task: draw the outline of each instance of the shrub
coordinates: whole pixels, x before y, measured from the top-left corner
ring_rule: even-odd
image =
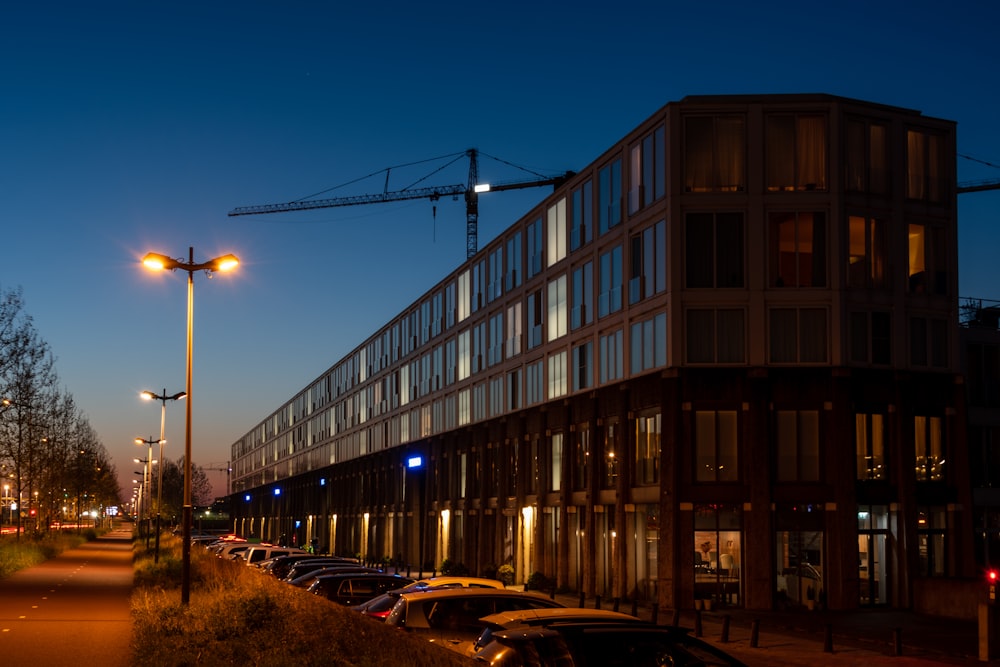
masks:
[[[497,579],[501,581],[506,586],[513,585],[515,572],[513,567],[509,564],[503,564],[497,570]]]
[[[469,568],[462,563],[456,563],[446,558],[442,563],[440,569],[441,575],[448,576],[465,576],[469,575]]]
[[[555,585],[555,580],[547,576],[541,572],[536,571],[531,574],[525,583],[525,590],[550,591]]]

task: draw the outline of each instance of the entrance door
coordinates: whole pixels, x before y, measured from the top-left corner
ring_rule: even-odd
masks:
[[[887,584],[888,584],[886,552],[886,542],[887,534],[883,531],[864,531],[859,534],[859,603],[863,606],[885,605],[888,601]]]

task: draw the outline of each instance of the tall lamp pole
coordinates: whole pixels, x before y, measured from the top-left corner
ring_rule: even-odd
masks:
[[[161,424],[159,446],[160,444],[159,456],[160,464],[158,470],[157,497],[156,510],[156,531],[154,557],[154,563],[158,563],[160,544],[162,489],[163,461],[163,446],[166,442],[165,437],[165,408],[167,400],[180,400],[188,395],[184,392],[179,392],[168,396],[165,388],[162,394],[156,394],[150,391],[145,391],[141,392],[141,398],[148,400],[157,400],[161,401]]]
[[[194,287],[193,276],[196,271],[204,271],[208,274],[234,269],[240,262],[235,255],[229,254],[201,263],[195,263],[193,259],[193,247],[190,246],[188,260],[171,258],[165,255],[154,253],[148,253],[141,262],[150,270],[182,270],[188,272],[187,307],[186,379],[185,450],[183,489],[182,574],[181,591],[181,605],[188,605],[190,597],[190,557],[192,522],[191,477],[192,471],[191,453],[192,401],[193,320],[193,303]]]
[[[136,445],[147,445],[148,451],[146,461],[148,464],[148,476],[144,476],[145,499],[146,531],[146,549],[149,547],[151,517],[152,475],[152,465],[160,462],[152,459],[152,445],[158,442],[151,437],[147,439],[136,437],[134,441]],[[160,442],[160,451],[162,456],[162,439]]]

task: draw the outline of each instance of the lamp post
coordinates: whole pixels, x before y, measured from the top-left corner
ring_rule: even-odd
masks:
[[[190,557],[192,522],[191,475],[192,471],[191,453],[192,399],[193,323],[193,276],[196,271],[204,271],[209,275],[216,271],[227,271],[235,268],[239,263],[238,258],[230,253],[202,263],[195,263],[193,257],[193,247],[189,247],[188,260],[170,258],[162,254],[148,253],[141,262],[150,270],[182,270],[188,272],[187,295],[186,361],[186,380],[185,449],[183,489],[182,570],[181,595],[181,604],[187,606],[190,598]]]
[[[156,514],[156,531],[154,555],[154,563],[158,563],[159,550],[160,544],[160,530],[162,494],[163,454],[163,446],[166,442],[165,437],[165,408],[167,400],[180,400],[187,396],[186,392],[181,392],[168,396],[165,388],[162,394],[156,394],[150,391],[145,391],[141,392],[141,397],[146,400],[157,400],[161,401],[161,419],[159,460],[161,461],[158,471]]]
[[[148,550],[151,528],[151,521],[152,471],[152,465],[160,461],[152,459],[152,445],[159,442],[162,459],[162,452],[163,440],[155,440],[151,437],[147,439],[137,437],[134,441],[136,445],[147,445],[147,451],[148,475],[144,477],[144,484],[146,496],[145,506],[146,522],[146,545]]]

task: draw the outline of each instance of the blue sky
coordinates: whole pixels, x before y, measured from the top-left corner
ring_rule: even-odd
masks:
[[[254,217],[227,218],[232,207],[294,200],[390,167],[475,148],[545,175],[583,168],[663,104],[693,94],[822,92],[910,108],[958,122],[958,152],[1000,166],[998,55],[995,47],[1000,5],[992,0],[843,2],[828,16],[815,3],[681,3],[640,0],[624,3],[562,3],[515,0],[500,4],[380,2],[40,2],[4,3],[0,21],[0,288],[21,288],[41,336],[52,346],[60,379],[86,413],[126,480],[132,477],[135,437],[159,436],[159,405],[138,400],[141,389],[174,392],[184,389],[185,274],[147,275],[138,262],[148,250],[182,258],[194,246],[196,262],[232,251],[244,261],[237,274],[195,277],[194,462],[204,466],[226,465],[230,444],[465,260],[464,203],[439,201],[435,220],[427,200]],[[1000,191],[963,195],[960,201],[960,295],[1000,300],[994,269],[1000,242]],[[550,190],[543,188],[484,195],[480,201],[480,247],[516,220]],[[169,404],[167,457],[183,453],[183,406]],[[1000,177],[1000,169],[962,158],[958,162],[960,182]],[[509,180],[527,176],[485,158],[479,168],[484,179]],[[426,184],[465,183],[468,163],[462,160]],[[330,195],[379,192],[384,184],[378,177]],[[389,189],[403,188],[427,171],[397,171]],[[209,473],[221,493],[225,475]]]

